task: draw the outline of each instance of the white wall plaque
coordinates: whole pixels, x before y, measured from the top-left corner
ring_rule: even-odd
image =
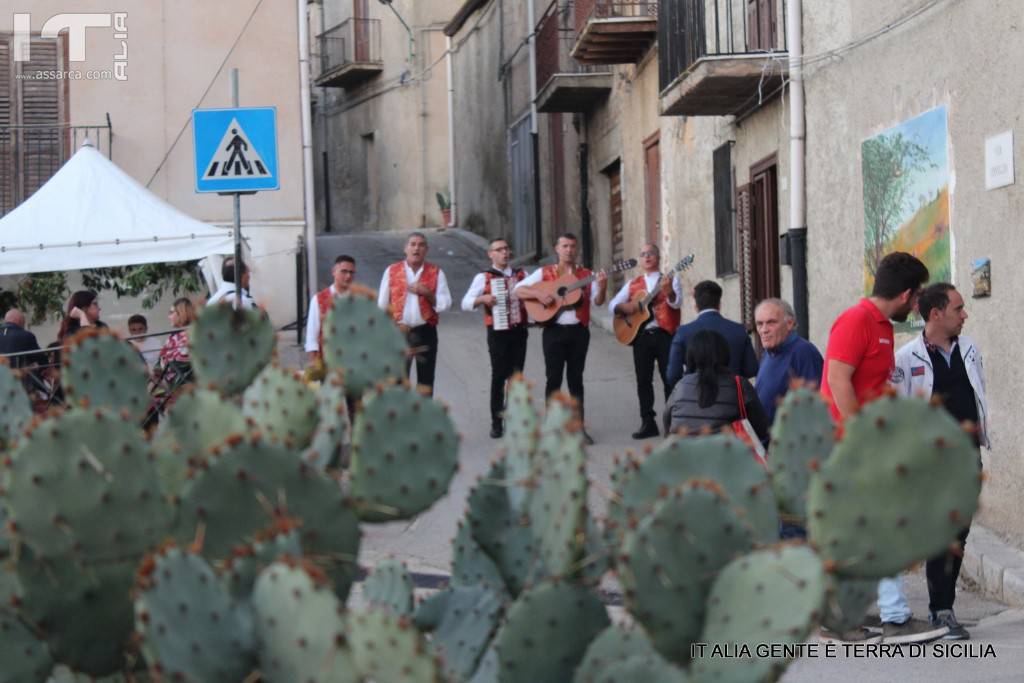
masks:
[[[985,145],[985,188],[989,190],[1010,185],[1015,182],[1014,161],[1013,130],[1009,130],[986,138]]]

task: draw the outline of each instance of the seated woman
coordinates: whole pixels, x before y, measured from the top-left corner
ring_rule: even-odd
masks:
[[[742,392],[742,399],[748,420],[762,443],[767,443],[769,436],[769,426],[764,410],[752,385],[744,378],[740,378],[738,387],[736,377],[728,370],[729,354],[728,343],[722,335],[715,331],[705,330],[696,334],[688,345],[685,362],[686,373],[678,382],[668,400],[666,412],[671,433],[683,429],[689,432],[698,432],[708,428],[714,431],[727,430],[733,422],[741,418],[739,388]]]
[[[173,387],[187,378],[179,377],[175,368],[172,364],[190,363],[189,344],[187,329],[182,329],[171,334],[162,347],[153,370],[153,381],[162,384],[166,387]],[[174,303],[168,314],[168,318],[172,328],[187,328],[197,317],[192,302],[187,298],[179,298]]]
[[[66,309],[66,314],[61,323],[58,333],[58,341],[63,343],[81,329],[85,327],[108,327],[100,319],[100,306],[98,300],[98,295],[95,291],[87,290],[81,290],[73,293],[68,302]]]

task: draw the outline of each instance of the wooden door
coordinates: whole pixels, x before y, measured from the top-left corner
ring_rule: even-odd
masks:
[[[370,40],[368,0],[353,0],[354,4],[353,15],[353,19],[354,51],[353,58],[355,62],[365,62],[370,60]]]
[[[661,242],[660,220],[661,216],[660,156],[659,132],[644,140],[645,178],[645,205],[646,227],[646,240],[660,246]]]
[[[752,279],[753,295],[755,303],[767,298],[780,296],[780,281],[777,179],[777,166],[774,156],[751,168],[750,194],[751,210],[751,229]]]

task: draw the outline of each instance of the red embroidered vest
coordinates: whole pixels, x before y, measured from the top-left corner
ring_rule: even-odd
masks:
[[[583,296],[579,304],[574,310],[579,322],[584,326],[588,326],[590,321],[590,298],[591,286],[582,288]],[[553,265],[544,266],[542,270],[542,281],[551,281],[558,280],[560,277],[557,264]],[[581,267],[575,267],[574,274],[577,280],[583,279],[591,275],[591,270]]]
[[[499,276],[493,271],[484,271],[485,279],[485,285],[482,294],[486,295],[491,294],[491,280]],[[484,306],[484,322],[487,327],[493,326],[493,319],[491,307]],[[528,321],[526,310],[521,300],[518,304],[520,308],[520,323],[516,326],[526,325]],[[522,281],[526,276],[525,271],[521,269],[514,269],[512,279],[516,282]]]
[[[405,262],[401,261],[389,266],[389,298],[391,305],[391,314],[396,323],[401,323],[407,295],[408,286],[405,269]],[[430,263],[424,262],[418,282],[428,287],[432,294],[436,297],[439,271],[438,267]],[[426,323],[432,325],[437,325],[438,317],[433,307],[425,297],[419,296],[419,301],[421,314]]]
[[[655,320],[660,327],[673,335],[681,323],[681,310],[670,306],[664,294],[660,292],[652,299],[651,304]],[[633,302],[639,293],[647,294],[645,276],[641,275],[631,281],[628,292],[629,300]]]

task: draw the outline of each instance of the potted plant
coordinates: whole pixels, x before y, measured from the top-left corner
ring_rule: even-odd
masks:
[[[451,222],[451,204],[449,196],[446,192],[437,192],[436,197],[442,216],[442,227],[448,227]]]

